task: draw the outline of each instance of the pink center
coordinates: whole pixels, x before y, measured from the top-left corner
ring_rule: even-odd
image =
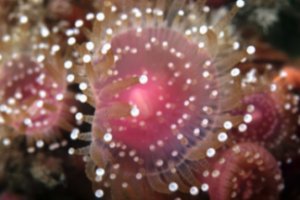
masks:
[[[163,88],[157,86],[154,82],[150,83],[148,82],[147,84],[141,85],[136,86],[129,90],[126,100],[136,106],[138,113],[139,111],[137,118],[140,120],[146,120],[150,118],[156,114],[156,111],[161,110],[163,105],[163,100],[160,100],[156,97],[163,96],[164,94]]]
[[[114,119],[109,121],[111,131],[114,141],[125,145],[132,149],[136,149],[144,152],[149,150],[154,151],[159,148],[163,148],[165,152],[171,151],[182,144],[188,145],[189,141],[195,141],[194,137],[200,137],[200,128],[201,120],[205,120],[205,115],[202,111],[204,107],[208,107],[212,104],[214,100],[209,98],[212,91],[215,87],[214,79],[215,73],[213,65],[206,69],[203,64],[209,60],[206,54],[200,51],[197,45],[191,42],[186,38],[178,33],[164,28],[147,28],[140,33],[135,30],[131,30],[117,36],[112,41],[112,48],[115,55],[119,58],[114,69],[117,75],[111,76],[106,83],[112,82],[119,79],[124,79],[138,76],[140,79],[140,83],[122,91],[114,96],[113,101],[126,103],[132,106],[131,116]],[[108,102],[101,102],[102,104],[110,104],[112,100],[105,100]],[[101,89],[101,85],[95,87]]]

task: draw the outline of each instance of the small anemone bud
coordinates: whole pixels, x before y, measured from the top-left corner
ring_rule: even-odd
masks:
[[[278,137],[276,133],[277,133],[281,125],[282,121],[282,116],[278,107],[278,106],[272,97],[270,93],[264,92],[259,93],[255,93],[248,96],[244,96],[243,103],[245,106],[244,117],[243,122],[238,128],[238,133],[240,137],[254,141],[260,141],[271,140]]]
[[[297,117],[299,98],[297,95],[293,94],[292,89],[282,82],[286,76],[285,74],[271,74],[271,66],[267,65],[266,71],[262,74],[258,75],[256,69],[253,69],[248,72],[242,82],[244,86],[244,96],[239,100],[241,103],[240,107],[234,110],[233,113],[243,114],[243,121],[232,131],[232,135],[236,141],[241,142],[247,141],[261,144],[274,153],[275,149],[279,149],[287,142],[291,144],[292,140],[296,141],[298,139],[293,139],[292,139],[297,127]],[[272,79],[274,75],[276,78]]]
[[[206,179],[209,186],[209,194],[211,200],[243,199],[245,200],[249,199],[277,199],[280,192],[284,187],[280,169],[277,162],[273,156],[264,148],[252,143],[242,143],[234,146],[230,149],[226,150],[218,155],[218,159],[214,163],[210,174]]]

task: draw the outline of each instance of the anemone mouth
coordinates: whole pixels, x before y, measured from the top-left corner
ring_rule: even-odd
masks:
[[[1,104],[1,115],[6,125],[10,126],[16,133],[27,135],[25,136],[40,138],[42,133],[47,133],[54,129],[58,126],[61,113],[63,109],[63,96],[66,90],[66,86],[64,82],[62,82],[63,79],[56,75],[52,76],[55,71],[52,66],[53,63],[45,62],[41,63],[28,54],[21,54],[4,63],[1,73],[2,73],[1,82],[1,95],[2,99]]]

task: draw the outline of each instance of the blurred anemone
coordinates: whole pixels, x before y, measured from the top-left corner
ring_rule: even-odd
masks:
[[[242,102],[242,107],[234,112],[243,113],[244,117],[243,122],[234,132],[235,140],[240,141],[249,141],[258,143],[264,146],[268,149],[275,149],[289,140],[289,139],[294,137],[297,128],[296,117],[297,119],[298,110],[299,96],[293,93],[292,88],[287,84],[282,84],[286,78],[282,73],[276,73],[271,64],[267,64],[264,69],[262,68],[259,69],[253,68],[247,72],[245,72],[245,76],[242,81],[244,96],[241,100]]]
[[[73,95],[67,91],[67,83],[65,79],[66,73],[63,67],[64,63],[60,50],[60,46],[52,42],[52,33],[44,26],[32,27],[28,20],[27,16],[21,16],[17,26],[13,26],[2,38],[0,45],[1,51],[0,58],[0,79],[1,85],[0,90],[1,118],[1,138],[8,139],[12,138],[18,135],[26,135],[31,146],[33,142],[36,142],[36,146],[40,148],[44,146],[44,140],[48,141],[58,137],[59,129],[71,130],[73,126],[71,125],[72,117],[71,109],[74,104]]]
[[[204,173],[210,189],[209,191],[211,200],[243,199],[244,200],[250,199],[265,200],[273,200],[279,198],[279,193],[284,187],[280,169],[276,160],[269,152],[262,147],[252,143],[241,143],[234,146],[230,149],[228,149],[218,155],[218,159],[213,162],[212,171]]]

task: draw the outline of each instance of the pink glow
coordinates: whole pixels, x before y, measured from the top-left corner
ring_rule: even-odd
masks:
[[[182,144],[181,135],[187,139],[193,137],[192,129],[188,132],[184,129],[191,129],[200,127],[200,120],[205,117],[201,113],[201,107],[212,104],[213,100],[209,98],[211,90],[215,87],[213,79],[215,72],[212,65],[209,69],[203,69],[204,62],[209,59],[205,53],[199,50],[198,46],[190,41],[179,33],[166,29],[150,29],[143,29],[143,33],[137,33],[135,29],[116,36],[112,41],[112,48],[114,52],[119,58],[114,69],[118,72],[116,76],[111,78],[106,82],[132,77],[139,77],[143,76],[147,77],[147,82],[138,84],[120,92],[112,99],[117,102],[129,103],[134,109],[134,115],[124,118],[110,120],[109,124],[112,129],[112,134],[115,142],[120,142],[127,145],[130,148],[139,150],[143,152],[149,151],[150,147],[159,143],[170,144],[167,147],[162,144],[167,152]],[[203,72],[206,70],[210,74],[210,78],[204,78]],[[110,104],[112,100],[108,100],[102,104]],[[210,85],[210,89],[205,89],[205,85]],[[101,85],[96,85],[96,88],[101,88]]]

